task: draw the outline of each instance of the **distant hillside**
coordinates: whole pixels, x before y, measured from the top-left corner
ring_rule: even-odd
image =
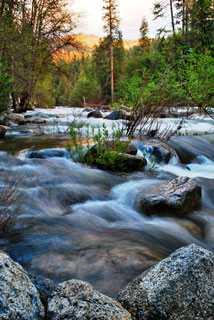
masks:
[[[94,49],[92,48],[96,45],[98,45],[100,37],[93,35],[89,35],[80,33],[76,35],[77,39],[77,40],[90,49]],[[125,39],[123,40],[125,49],[129,49],[138,44],[138,40],[127,40]]]
[[[87,54],[91,54],[95,46],[99,44],[100,37],[93,35],[89,35],[81,33],[75,35],[76,41],[80,43],[80,49],[77,50],[77,49],[70,46],[62,50],[53,56],[55,61],[61,60],[70,61],[75,57],[80,57],[83,53]],[[128,40],[124,39],[124,48],[128,50],[129,49],[138,44],[138,40]]]

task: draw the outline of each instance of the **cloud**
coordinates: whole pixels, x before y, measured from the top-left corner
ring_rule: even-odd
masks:
[[[135,39],[139,38],[139,30],[142,19],[144,16],[147,18],[149,25],[149,36],[154,37],[158,28],[163,25],[163,21],[154,21],[153,18],[152,11],[154,0],[134,0],[130,1],[124,0],[118,0],[118,8],[119,14],[121,21],[121,28],[123,35],[124,39]],[[76,32],[82,32],[88,34],[94,34],[103,37],[103,26],[104,22],[102,20],[103,10],[102,12],[103,0],[79,0],[71,7],[82,13],[82,17],[79,25]]]

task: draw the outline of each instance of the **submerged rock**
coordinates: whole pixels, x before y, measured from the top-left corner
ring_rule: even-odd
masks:
[[[89,284],[85,282],[78,280],[69,280],[58,285],[55,289],[51,294],[48,300],[47,317],[48,320],[60,320],[65,319],[86,320],[90,319],[123,320],[129,320],[133,319],[130,313],[126,310],[117,302],[102,294],[97,291]]]
[[[31,320],[44,319],[44,308],[42,304],[38,293],[35,287],[31,282],[27,274],[19,264],[12,261],[8,255],[2,252],[0,252],[0,314],[0,319],[9,320]]]
[[[134,280],[118,295],[117,299],[137,320],[155,320],[159,319],[166,320],[190,320],[203,319],[210,320],[214,319],[214,254],[194,244],[181,248],[168,257],[146,271]]]
[[[92,111],[86,116],[89,118],[93,117],[96,118],[103,118],[103,116],[101,112],[102,111],[96,110]]]
[[[63,157],[70,158],[70,155],[68,151],[67,150],[55,149],[47,149],[45,150],[31,151],[27,153],[27,157],[30,158],[37,158],[44,159],[54,157]]]
[[[139,192],[136,198],[135,205],[136,208],[146,214],[149,215],[157,214],[158,215],[170,215],[183,216],[191,211],[195,209],[200,206],[201,200],[201,186],[193,179],[186,177],[177,177],[161,185],[157,186],[153,186],[144,192]]]

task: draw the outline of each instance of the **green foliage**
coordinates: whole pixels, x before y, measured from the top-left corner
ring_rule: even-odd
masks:
[[[7,110],[9,105],[9,97],[11,85],[12,80],[9,74],[5,73],[1,64],[0,65],[0,112]]]
[[[83,146],[83,136],[82,129],[78,128],[77,130],[73,125],[70,128],[70,132],[72,143],[72,145],[68,145],[67,150],[71,153],[71,158],[75,161],[79,161],[84,164],[97,166],[99,168],[112,171],[125,171],[126,169],[123,160],[127,157],[124,151],[130,143],[130,139],[123,141],[122,138],[122,131],[114,126],[112,127],[113,131],[111,138],[105,124],[103,124],[102,128],[98,128],[97,132],[95,132],[95,128],[88,125],[86,131],[85,143]],[[95,146],[91,147],[91,142],[93,141],[94,145]],[[87,150],[85,155],[85,149]]]
[[[91,103],[98,103],[100,100],[100,87],[96,78],[87,78],[84,76],[79,78],[74,87],[71,94],[70,99],[70,105],[73,106],[82,106],[84,102]]]
[[[34,94],[33,97],[37,106],[41,108],[46,107],[53,107],[55,104],[54,89],[54,85],[52,80],[50,77],[46,77],[44,80],[40,81],[37,82],[34,90]]]
[[[106,38],[100,41],[99,45],[95,49],[93,53],[93,64],[95,71],[95,73],[101,87],[101,99],[105,102],[109,102],[111,98],[111,67],[109,50],[110,46],[110,38]],[[114,39],[113,44],[114,52],[113,50],[114,66],[114,78],[115,96],[115,100],[118,100],[120,97],[120,83],[121,77],[123,70],[125,50],[124,50],[122,38],[120,33],[118,33],[116,38]]]

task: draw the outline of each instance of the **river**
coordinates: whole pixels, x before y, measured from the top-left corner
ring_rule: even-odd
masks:
[[[113,297],[133,278],[180,247],[191,243],[195,243],[214,251],[214,136],[211,132],[214,127],[214,120],[197,118],[188,121],[181,136],[174,136],[168,144],[178,153],[178,158],[174,158],[167,164],[156,165],[155,169],[124,175],[115,174],[84,166],[78,163],[73,162],[65,148],[69,137],[63,134],[67,128],[67,123],[76,120],[84,125],[87,121],[86,112],[77,117],[67,108],[47,109],[32,111],[46,116],[47,123],[41,127],[31,125],[12,127],[6,136],[0,142],[0,187],[12,186],[16,180],[19,197],[14,209],[18,219],[12,229],[0,235],[0,248],[8,253],[13,259],[21,264],[28,272],[50,278],[58,282],[73,278],[87,281],[103,293]],[[134,200],[139,190],[146,190],[149,186],[162,183],[176,176],[188,176],[196,179],[202,186],[202,203],[200,208],[183,219],[172,217],[145,216],[134,209]],[[96,125],[105,123],[110,130],[112,120],[90,119],[90,124]],[[44,158],[31,158],[31,150],[44,150]],[[163,119],[163,125],[179,123],[179,119]],[[133,141],[141,149],[143,142],[137,141]],[[198,136],[205,131],[210,134]],[[194,132],[195,136],[185,135]],[[76,115],[82,110],[76,109]],[[149,160],[149,148],[147,154]]]

